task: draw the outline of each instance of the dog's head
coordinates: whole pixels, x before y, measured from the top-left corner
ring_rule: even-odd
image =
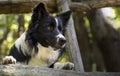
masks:
[[[64,46],[65,42],[66,42],[66,38],[63,36],[63,32],[64,33],[67,22],[68,21],[70,17],[71,11],[68,11],[62,14],[55,16],[51,16],[46,9],[44,4],[42,3],[38,4],[33,10],[33,14],[31,20],[31,22],[28,28],[28,32],[30,36],[30,38],[34,39],[35,42],[39,42],[42,46],[46,47],[50,46],[54,48],[54,49],[58,49]],[[28,38],[29,40],[29,35]]]

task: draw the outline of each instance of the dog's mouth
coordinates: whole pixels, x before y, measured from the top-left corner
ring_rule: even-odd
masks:
[[[55,50],[65,47],[66,40],[61,40],[57,41],[57,39],[55,42],[51,40],[51,41],[46,40],[46,43],[53,48],[55,49],[53,50]]]

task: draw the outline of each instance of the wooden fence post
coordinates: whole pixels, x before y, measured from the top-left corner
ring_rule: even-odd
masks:
[[[68,49],[70,54],[70,58],[75,65],[75,71],[80,72],[84,72],[84,70],[81,56],[79,46],[78,48],[78,44],[75,31],[74,27],[74,23],[72,17],[73,16],[71,16],[67,26],[66,34],[66,38],[68,39],[66,48]],[[69,5],[68,0],[56,0],[58,7],[58,9],[59,13],[60,13],[70,10],[69,7]]]

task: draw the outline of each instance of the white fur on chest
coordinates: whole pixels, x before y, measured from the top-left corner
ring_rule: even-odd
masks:
[[[46,66],[47,66],[55,62],[58,58],[59,54],[59,50],[54,51],[54,49],[50,47],[47,48],[42,46],[39,44],[38,43],[38,48],[39,50],[37,54],[33,57],[31,59],[28,64],[33,65]]]

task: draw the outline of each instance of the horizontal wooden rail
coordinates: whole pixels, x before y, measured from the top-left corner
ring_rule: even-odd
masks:
[[[73,71],[65,70],[51,69],[53,68],[48,69],[50,68],[46,68],[34,66],[22,65],[17,65],[19,64],[15,65],[0,65],[0,76],[120,76],[120,73],[111,73],[97,72],[87,72],[81,73]]]
[[[41,2],[45,3],[47,8],[48,8],[48,12],[49,10],[52,14],[52,12],[56,12],[57,10],[57,9],[56,5],[55,0],[7,0],[3,1],[5,0],[0,0],[0,14],[4,14],[15,13],[28,13],[32,12],[32,8],[34,8],[34,6]]]
[[[0,14],[15,13],[27,13],[31,12],[31,10],[34,6],[40,2],[44,2],[46,5],[48,9],[52,14],[52,12],[56,12],[58,11],[57,8],[56,1],[54,0],[0,0]],[[106,7],[110,6],[108,7],[120,6],[120,0],[88,0],[90,1],[82,2],[73,2],[69,3],[70,8],[72,11],[79,12],[85,12],[91,9]]]

